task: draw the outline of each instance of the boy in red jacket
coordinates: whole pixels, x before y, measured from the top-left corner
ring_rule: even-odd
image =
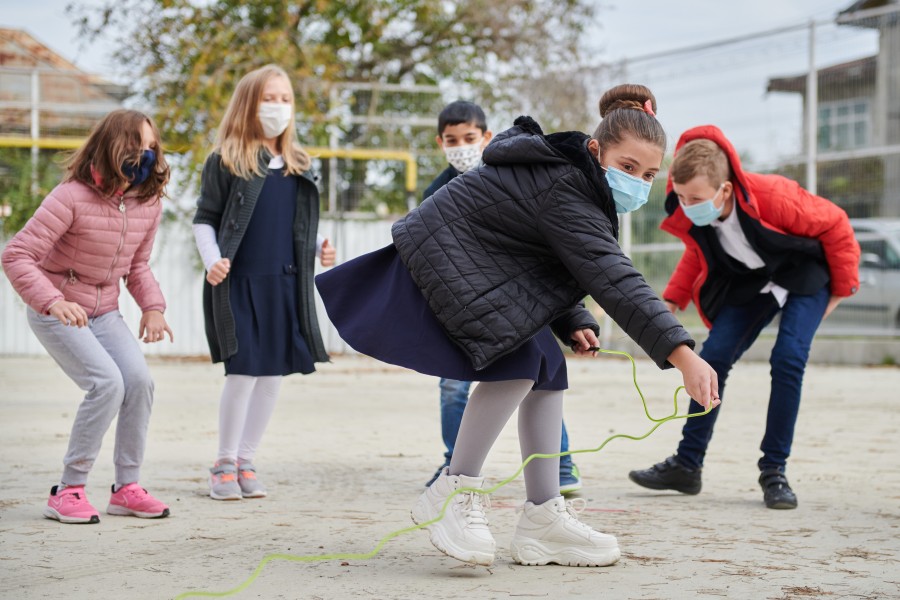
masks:
[[[779,312],[778,336],[770,357],[772,381],[765,434],[760,448],[763,454],[758,463],[766,507],[792,510],[798,502],[784,474],[800,403],[803,376],[813,336],[822,320],[847,296],[857,292],[859,249],[846,213],[828,200],[809,193],[793,181],[779,176],[743,172],[737,152],[716,126],[700,126],[682,134],[669,175],[666,209],[668,216],[660,227],[684,241],[685,250],[662,296],[673,313],[693,301],[710,332],[700,354],[717,372],[721,398],[729,370]],[[629,479],[644,487],[693,494],[700,492],[702,464],[719,410],[686,420],[676,454],[648,469],[629,472]],[[689,413],[705,411],[692,399]]]

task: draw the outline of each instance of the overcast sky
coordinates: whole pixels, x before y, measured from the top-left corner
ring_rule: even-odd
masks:
[[[659,100],[661,121],[672,137],[700,122],[715,122],[737,138],[739,146],[761,161],[797,153],[800,135],[798,124],[800,106],[798,94],[765,94],[766,83],[769,77],[802,74],[806,69],[805,32],[764,40],[746,47],[698,55],[687,55],[681,60],[657,60],[630,65],[625,78],[651,85]],[[755,0],[748,2],[700,0],[598,0],[596,18],[599,25],[588,32],[586,43],[599,63],[627,59],[799,24],[813,19],[826,21],[852,4],[852,0]],[[40,2],[1,0],[0,25],[22,28],[84,70],[123,83],[123,69],[111,61],[109,42],[83,43],[64,7],[73,0],[44,0]],[[825,30],[816,63],[821,67],[876,53],[878,39],[871,31],[831,27],[832,34]],[[82,5],[98,5],[97,0],[80,0]]]
[[[601,27],[588,35],[596,41],[599,59],[617,59],[651,53],[703,42],[713,41],[805,22],[811,19],[831,19],[834,14],[852,4],[852,0],[756,0],[749,2],[698,0],[597,0],[597,18]],[[83,44],[65,10],[66,5],[72,2],[87,6],[103,4],[93,0],[45,0],[38,2],[3,0],[0,25],[26,29],[39,40],[87,71],[102,74],[114,67],[108,56],[110,48],[106,43]]]

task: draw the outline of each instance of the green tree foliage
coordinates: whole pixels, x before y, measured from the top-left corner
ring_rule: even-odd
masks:
[[[118,39],[118,58],[134,79],[134,86],[153,109],[168,145],[187,149],[189,166],[194,170],[209,150],[214,132],[237,80],[246,72],[270,62],[280,65],[292,75],[297,90],[298,111],[309,119],[303,140],[308,146],[326,143],[329,108],[328,83],[353,81],[416,84],[454,83],[467,86],[487,105],[521,101],[524,95],[539,96],[548,89],[521,83],[579,63],[579,42],[582,31],[591,24],[593,2],[586,0],[290,0],[109,0],[99,11],[95,6],[70,6],[85,33]],[[363,145],[382,133],[356,130],[344,130],[342,143]],[[406,106],[398,97],[395,109],[421,111],[421,106]],[[573,89],[565,98],[584,97],[582,89]],[[415,132],[423,141],[433,137],[433,130],[426,135]],[[367,98],[358,95],[353,102],[365,104]],[[553,80],[559,93],[560,77]],[[362,104],[352,110],[365,111]]]
[[[58,161],[60,155],[51,151],[39,152],[37,166],[37,194],[32,194],[32,162],[30,149],[14,148],[0,148],[0,205],[10,206],[10,215],[4,218],[0,215],[0,228],[3,234],[12,235],[22,228],[35,211],[43,199],[59,181],[63,171]]]

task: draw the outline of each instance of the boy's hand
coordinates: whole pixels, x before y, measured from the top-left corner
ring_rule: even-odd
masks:
[[[571,338],[572,342],[571,346],[575,354],[583,356],[585,355],[596,356],[596,349],[599,345],[599,341],[594,331],[588,327],[584,329],[577,330],[572,333]]]
[[[143,313],[140,323],[138,336],[145,343],[151,343],[164,340],[165,333],[168,333],[171,343],[173,340],[173,333],[168,325],[162,312],[156,310],[152,310]]]
[[[827,318],[834,310],[844,298],[839,296],[832,295],[830,298],[825,310],[823,317],[823,320]]]
[[[664,302],[667,307],[672,314],[674,314],[677,312],[678,308],[677,304],[668,300],[664,300]]]
[[[335,248],[329,244],[327,237],[322,244],[320,256],[320,264],[324,267],[329,267],[335,265],[336,252]]]
[[[81,327],[87,326],[88,322],[88,318],[85,310],[78,303],[61,300],[56,302],[48,309],[48,313],[58,319],[63,325]]]
[[[668,361],[682,373],[685,388],[689,396],[705,408],[715,407],[720,404],[717,375],[713,368],[687,346],[682,344],[668,356]]]
[[[222,258],[211,267],[207,273],[206,279],[212,286],[216,286],[223,281],[224,281],[230,271],[230,260],[226,258]]]

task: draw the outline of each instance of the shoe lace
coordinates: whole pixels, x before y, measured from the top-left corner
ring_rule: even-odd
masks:
[[[482,494],[475,492],[465,492],[457,495],[457,501],[459,509],[467,524],[478,524],[489,525],[485,512],[485,508],[491,508],[490,496],[486,494]]]
[[[569,522],[585,532],[592,532],[593,530],[590,526],[580,521],[579,516],[585,509],[587,505],[585,498],[574,498],[574,499],[566,501],[565,506],[567,516],[566,517]]]

